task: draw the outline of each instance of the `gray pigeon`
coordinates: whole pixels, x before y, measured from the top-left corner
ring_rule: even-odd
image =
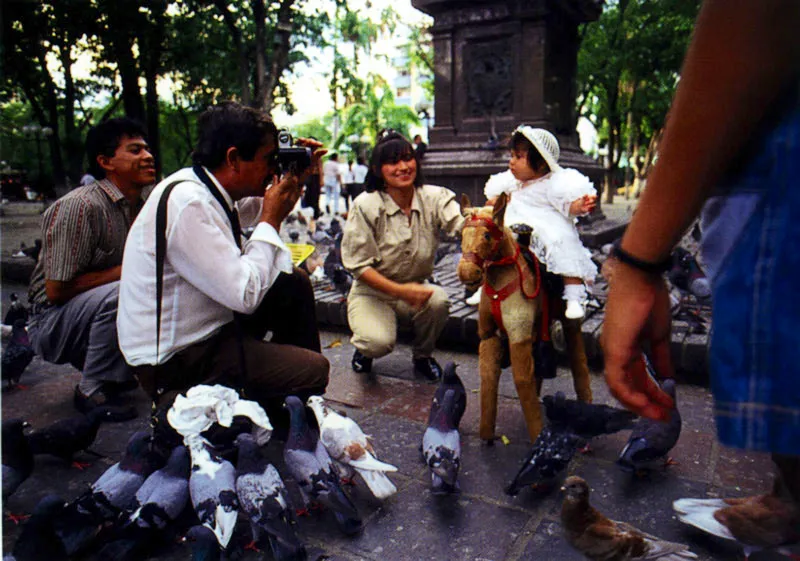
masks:
[[[32,473],[34,466],[34,459],[26,437],[23,431],[29,424],[21,419],[10,419],[2,421],[2,495],[3,503],[6,503],[8,499],[16,490]]]
[[[663,460],[665,466],[673,463],[667,456],[677,442],[680,436],[682,424],[681,416],[677,408],[676,391],[676,385],[674,379],[666,379],[661,382],[662,390],[672,397],[675,405],[670,413],[669,420],[665,422],[642,418],[632,432],[627,443],[620,453],[617,463],[623,470],[631,472],[640,473],[649,469],[656,463]]]
[[[450,361],[444,367],[441,381],[434,394],[434,398],[439,403],[443,403],[445,394],[448,389],[452,389],[455,393],[454,398],[453,423],[456,429],[459,427],[461,419],[466,409],[467,395],[463,382],[456,373],[457,366],[454,362]],[[432,406],[429,416],[428,424],[431,424],[434,415],[437,409]]]
[[[563,392],[558,392],[553,396],[549,395],[543,397],[547,418],[551,423],[569,427],[573,433],[583,438],[588,439],[605,434],[612,434],[619,431],[632,428],[637,415],[629,411],[612,407],[602,404],[594,404],[566,398]]]
[[[164,530],[177,519],[189,501],[189,482],[190,458],[188,450],[183,446],[177,446],[172,451],[166,466],[152,473],[145,481],[136,493],[134,503],[134,511],[130,517],[130,523],[145,528]]]
[[[432,490],[434,494],[448,494],[459,491],[457,479],[460,466],[460,435],[455,421],[458,416],[457,395],[455,389],[446,389],[441,401],[434,395],[429,424],[423,436],[422,447],[423,456],[431,472],[432,484]]]
[[[578,448],[584,441],[569,429],[560,425],[551,424],[544,427],[534,443],[532,448],[512,482],[506,489],[506,493],[512,496],[517,495],[522,488],[533,485],[538,488],[549,489],[558,476],[565,471]]]
[[[128,442],[125,453],[120,461],[109,468],[97,479],[88,492],[75,501],[80,510],[96,514],[106,520],[110,520],[117,517],[122,512],[130,509],[137,493],[147,478],[159,465],[158,457],[150,452],[151,435],[145,431],[138,431],[131,436]]]
[[[220,545],[224,550],[230,541],[238,518],[238,501],[236,495],[236,475],[234,465],[214,454],[208,441],[197,434],[184,437],[191,453],[192,467],[190,482],[190,492],[192,504],[202,525],[209,527],[216,535]]]
[[[221,555],[219,544],[216,535],[212,530],[205,526],[197,525],[189,529],[182,541],[190,543],[192,554],[191,561],[220,561]]]
[[[253,436],[245,433],[238,436],[236,442],[239,452],[236,473],[236,491],[241,510],[249,517],[253,536],[253,543],[258,542],[262,533],[266,533],[275,561],[305,560],[307,556],[305,548],[298,538],[292,526],[294,521],[285,486],[277,470],[261,455],[258,444]]]
[[[25,388],[19,385],[19,381],[23,373],[35,356],[35,352],[31,346],[26,328],[24,319],[17,319],[13,324],[11,337],[5,349],[2,354],[2,380],[6,381],[9,389],[19,386],[21,390]]]
[[[24,327],[27,323],[29,312],[27,308],[20,302],[17,293],[11,293],[9,298],[11,303],[7,312],[2,322],[7,325],[15,325],[18,320],[22,320],[22,326]],[[37,240],[40,246],[41,244],[41,240]]]
[[[340,486],[340,476],[323,444],[320,440],[317,432],[309,427],[304,404],[295,396],[289,396],[284,400],[290,414],[290,428],[284,451],[285,464],[298,485],[306,505],[312,500],[321,502],[333,512],[339,527],[345,534],[350,535],[357,533],[362,529],[362,522],[356,507]]]

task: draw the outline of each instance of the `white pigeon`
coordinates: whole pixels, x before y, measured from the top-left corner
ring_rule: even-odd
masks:
[[[795,528],[800,515],[796,509],[774,496],[766,496],[759,498],[737,499],[678,499],[673,504],[673,508],[676,512],[680,521],[719,538],[737,543],[742,547],[746,561],[754,553],[767,548],[795,560],[800,560],[800,555],[795,554],[786,547],[790,545],[796,546],[797,534]],[[739,538],[735,536],[724,521],[736,524],[739,529]],[[717,512],[733,506],[738,508],[727,511],[718,517]],[[786,520],[782,525],[769,520]],[[766,514],[770,512],[777,514],[777,519]]]
[[[184,438],[198,435],[217,423],[225,427],[230,427],[235,416],[245,416],[251,419],[256,427],[254,436],[261,446],[268,441],[273,429],[266,412],[257,402],[241,399],[238,392],[225,386],[219,385],[210,386],[206,385],[198,385],[188,389],[185,395],[178,395],[167,414],[168,423]]]
[[[238,503],[235,482],[236,478],[235,469],[230,462],[211,454],[211,444],[199,435],[191,435],[184,438],[191,455],[192,468],[189,480],[189,488],[192,504],[202,525],[206,526],[214,532],[221,547],[226,548],[232,536],[238,517]]]
[[[386,499],[398,490],[386,475],[386,472],[394,472],[398,469],[394,466],[377,460],[374,449],[363,431],[353,420],[338,413],[327,406],[320,396],[312,396],[308,398],[307,403],[314,413],[320,429],[320,439],[329,454],[345,474],[352,476],[354,470],[360,474],[374,496],[379,499]]]

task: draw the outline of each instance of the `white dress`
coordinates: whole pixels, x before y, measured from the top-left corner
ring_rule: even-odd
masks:
[[[576,219],[568,213],[572,202],[585,195],[595,195],[596,191],[588,177],[573,169],[562,168],[541,178],[524,182],[517,181],[509,171],[492,176],[485,186],[485,196],[489,199],[497,197],[503,192],[511,195],[505,213],[504,222],[506,226],[522,223],[532,227],[531,250],[550,272],[562,276],[582,278],[586,283],[593,281],[597,275],[597,268],[591,258],[591,253],[582,245],[575,225]]]

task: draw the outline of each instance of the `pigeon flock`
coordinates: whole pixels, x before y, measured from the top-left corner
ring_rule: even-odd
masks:
[[[6,513],[15,523],[27,517],[7,561],[36,561],[84,558],[124,561],[148,559],[182,541],[188,545],[193,560],[237,559],[244,550],[266,551],[276,561],[307,560],[310,556],[297,530],[311,510],[325,509],[345,536],[361,534],[365,523],[347,488],[359,478],[378,502],[387,500],[398,491],[390,476],[398,468],[380,459],[375,444],[352,419],[336,411],[321,397],[286,397],[284,405],[289,414],[288,433],[280,455],[271,446],[272,425],[262,407],[224,386],[196,386],[176,398],[165,416],[176,439],[158,443],[159,434],[149,430],[133,433],[121,458],[72,502],[54,495],[44,496],[29,517]],[[542,494],[560,486],[564,494],[560,519],[566,541],[587,559],[683,561],[698,558],[686,545],[665,541],[620,521],[613,521],[591,506],[589,485],[578,476],[568,476],[570,463],[596,437],[626,430],[632,431],[616,462],[622,470],[639,475],[670,463],[668,456],[680,437],[681,419],[677,407],[667,422],[649,421],[617,408],[570,399],[560,392],[542,397],[548,422],[504,491],[514,497],[531,488]],[[83,469],[75,458],[89,452],[106,413],[102,410],[62,420],[32,432],[21,418],[2,422],[3,497],[4,503],[33,472],[35,455],[48,454]],[[797,541],[796,527],[789,523],[784,527],[747,527],[753,514],[791,508],[767,495],[759,499],[682,499],[673,504],[681,522],[743,547],[746,556],[765,548],[790,555],[783,547]],[[459,426],[467,407],[467,392],[451,361],[435,390],[419,449],[430,474],[430,495],[444,498],[461,492],[462,447]],[[674,380],[662,380],[663,390],[676,399]],[[800,520],[800,512],[786,512],[786,521]],[[240,520],[248,522],[250,532],[237,526]],[[247,539],[233,540],[238,532]]]

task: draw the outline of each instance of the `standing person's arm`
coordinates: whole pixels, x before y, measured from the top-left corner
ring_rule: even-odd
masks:
[[[636,258],[653,263],[664,260],[700,210],[703,203],[789,81],[797,75],[800,50],[800,34],[796,31],[800,18],[800,3],[793,0],[707,0],[702,7],[660,148],[659,159],[651,175],[636,213],[622,241],[621,249]],[[665,418],[672,403],[639,367],[642,339],[650,341],[653,362],[658,373],[671,375],[669,299],[663,279],[619,262],[615,264],[606,311],[603,338],[607,382],[611,391],[625,406],[642,415],[654,418]]]

